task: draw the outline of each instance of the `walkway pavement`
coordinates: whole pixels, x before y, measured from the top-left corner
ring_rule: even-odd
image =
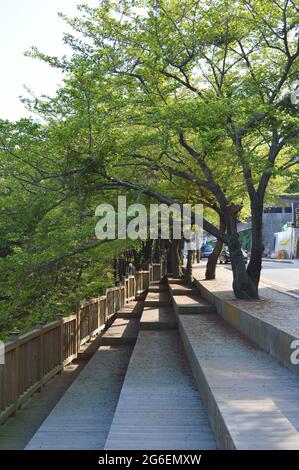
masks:
[[[232,305],[245,311],[254,317],[270,324],[278,329],[282,329],[292,335],[299,335],[299,299],[295,298],[266,286],[261,286],[259,290],[260,292],[260,300],[253,301],[239,300],[235,298],[232,289],[232,272],[222,267],[218,267],[215,280],[205,281],[205,265],[198,264],[193,267],[193,274],[194,278],[200,281],[202,285],[208,289],[211,293],[224,300],[229,301]]]
[[[277,259],[267,258],[263,258],[262,261],[264,262],[268,262],[281,263],[292,264],[299,265],[299,259]]]
[[[145,302],[133,302],[121,309],[112,324],[99,340],[92,357],[43,422],[28,444],[26,449],[140,450],[159,449],[163,450],[234,449],[299,449],[299,378],[271,356],[279,352],[279,345],[289,345],[284,336],[299,333],[299,301],[267,287],[261,287],[261,300],[249,302],[234,299],[231,287],[232,276],[230,271],[220,268],[215,281],[202,281],[205,267],[201,264],[194,268],[193,275],[201,281],[201,293],[210,299],[204,302],[198,291],[191,291],[180,281],[170,280],[171,295],[165,291],[165,285],[150,291]],[[210,302],[211,297],[227,321],[223,320]],[[244,335],[257,339],[256,345]],[[260,339],[263,347],[269,354],[257,346]]]
[[[260,349],[221,318],[218,314],[210,313],[197,315],[181,315],[179,321],[186,348],[190,352],[189,360],[196,365],[194,371],[205,399],[205,403],[210,415],[220,448],[245,450],[270,449],[276,450],[299,449],[299,378],[269,355]]]
[[[0,450],[23,450],[44,421],[62,397],[67,390],[84,368],[99,346],[99,336],[90,343],[86,343],[82,346],[80,356],[65,368],[62,373],[47,382],[41,393],[37,393],[18,410],[16,416],[11,416],[0,427]]]
[[[120,346],[101,346],[52,411],[28,444],[25,450],[82,450],[96,450],[103,449],[111,424],[126,370],[133,347],[125,344]]]
[[[105,447],[106,450],[117,449],[163,449],[216,449],[216,444],[207,417],[183,349],[178,330],[161,330],[159,331],[141,331],[134,349],[113,421]]]
[[[160,449],[216,449],[216,444],[177,330],[177,321],[173,310],[165,305],[171,306],[170,294],[157,291],[148,293],[149,300],[144,302],[145,310],[142,315],[142,326],[151,330],[138,332],[139,312],[136,319],[136,307],[124,308],[101,339],[102,344],[83,370],[46,419],[28,444],[26,449],[104,449]],[[138,337],[132,354],[133,345],[128,344],[128,339],[136,341],[137,333]]]

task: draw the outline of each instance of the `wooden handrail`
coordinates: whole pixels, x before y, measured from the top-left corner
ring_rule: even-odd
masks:
[[[11,415],[16,413],[17,409],[37,391],[43,387],[48,380],[58,373],[78,356],[80,346],[97,334],[104,328],[107,321],[113,315],[126,303],[135,299],[136,295],[147,290],[152,278],[152,282],[159,281],[158,277],[163,275],[161,262],[150,265],[148,270],[141,270],[132,275],[127,276],[120,286],[111,287],[106,290],[106,295],[97,297],[81,302],[77,307],[75,313],[39,327],[5,343],[4,347],[5,353],[5,364],[0,366],[0,425]]]

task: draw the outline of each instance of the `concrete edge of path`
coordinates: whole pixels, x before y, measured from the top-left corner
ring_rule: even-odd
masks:
[[[292,264],[296,264],[296,261],[288,259],[280,259],[282,260],[278,259],[264,258],[263,257],[262,262],[268,262],[281,263]]]
[[[280,284],[274,285],[273,282],[267,281],[266,279],[262,278],[261,277],[260,284],[261,285],[267,287],[275,291],[283,294],[293,298],[295,299],[299,299],[299,295],[293,293],[293,292],[286,290],[282,290],[286,288]]]
[[[234,302],[223,298],[198,279],[194,278],[194,281],[199,288],[204,299],[215,305],[218,313],[225,320],[252,341],[275,358],[294,373],[299,376],[299,364],[296,365],[291,363],[291,355],[294,350],[291,346],[294,340],[299,340],[299,334],[293,334],[290,329],[283,329],[275,320],[275,311],[273,317],[273,323],[268,317],[266,321],[254,315],[239,306]],[[298,326],[299,324],[299,316],[298,318]]]

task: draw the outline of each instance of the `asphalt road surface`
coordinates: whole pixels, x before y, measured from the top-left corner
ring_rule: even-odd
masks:
[[[262,268],[261,281],[267,284],[272,287],[281,288],[281,290],[291,292],[299,296],[299,259],[294,264],[277,262],[273,262],[267,261],[263,262]],[[221,266],[231,270],[231,264],[222,265]]]
[[[288,287],[290,291],[298,291],[298,292],[294,292],[299,294],[299,262],[295,264],[272,262],[263,262],[262,269],[262,281],[269,282],[274,285],[277,284],[282,285]]]

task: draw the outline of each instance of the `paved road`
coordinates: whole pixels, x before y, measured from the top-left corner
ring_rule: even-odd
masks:
[[[274,262],[267,261],[263,262],[261,280],[266,283],[272,286],[277,288],[281,287],[283,291],[289,291],[299,295],[299,264],[298,260],[295,264]],[[221,265],[224,267],[231,270],[231,265],[229,264],[227,265]]]
[[[288,286],[290,290],[298,290],[299,294],[299,263],[293,264],[282,263],[272,262],[264,262],[262,270],[262,278],[263,280]]]

